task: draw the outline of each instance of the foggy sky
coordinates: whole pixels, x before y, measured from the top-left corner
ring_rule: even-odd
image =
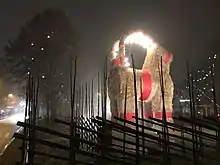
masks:
[[[174,61],[172,65],[172,72],[176,83],[181,82],[182,78],[178,75],[185,74],[185,62],[187,58],[192,65],[198,65],[209,55],[211,42],[219,37],[220,25],[220,4],[219,0],[133,0],[47,0],[1,0],[0,5],[0,20],[1,24],[0,29],[0,56],[3,56],[3,48],[9,39],[14,39],[18,36],[19,28],[36,14],[50,7],[59,7],[67,12],[73,23],[82,35],[79,49],[76,54],[80,55],[80,73],[89,79],[101,69],[104,58],[108,54],[113,43],[118,37],[132,30],[142,30],[151,34],[151,36],[174,55]]]

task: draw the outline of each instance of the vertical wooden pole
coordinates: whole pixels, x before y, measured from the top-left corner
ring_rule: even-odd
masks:
[[[190,79],[191,81],[191,76],[190,74],[188,60],[186,63],[187,69],[188,85],[189,91],[190,105],[190,109],[191,119],[193,119],[193,107],[192,92],[192,88],[193,88]],[[196,147],[194,142],[195,140],[194,124],[193,121],[191,126],[192,128],[192,137],[193,145],[192,143],[193,147],[193,159],[194,165],[197,165],[197,160],[196,151]]]
[[[163,114],[162,112],[163,128],[163,138],[164,142],[163,147],[163,152],[164,150],[163,157],[164,163],[168,165],[169,163],[170,165],[169,153],[168,155],[169,151],[169,138],[168,134],[167,119],[166,115],[165,98],[164,84],[163,67],[163,60],[161,55],[160,64],[159,70],[160,82],[162,98],[162,110]]]
[[[142,99],[140,103],[141,103],[141,112],[142,126],[142,132],[144,135],[144,107]],[[142,143],[143,147],[142,148],[142,153],[144,157],[145,154],[145,139],[143,135],[142,138]],[[142,78],[140,78],[140,86],[141,98],[143,98],[142,89]]]
[[[98,93],[97,98],[98,96],[97,100],[98,98],[98,103],[97,107],[98,111],[98,116],[100,116],[100,94],[101,96],[100,89],[100,83],[99,72],[98,74]]]
[[[125,120],[128,120],[126,119],[127,107],[127,79],[126,79],[125,94],[124,98],[125,102],[124,103],[124,127],[126,126],[126,121]],[[125,156],[125,152],[126,144],[125,140],[126,142],[126,133],[125,128],[123,131],[123,141],[124,139],[123,144],[123,148],[124,158]]]
[[[93,101],[94,92],[93,85],[94,87],[93,83],[93,79],[92,78],[91,91],[91,117],[94,117],[94,99]]]
[[[137,90],[136,81],[137,83],[136,78],[136,74],[134,62],[133,55],[131,55],[132,63],[133,71],[134,87],[135,104],[135,113],[136,121],[135,119],[136,123],[136,165],[139,165],[140,164],[139,155],[139,134],[138,119],[138,111],[137,96]]]
[[[73,137],[75,137],[76,131],[76,126],[74,120],[74,113],[75,97],[76,80],[76,76],[77,60],[75,56],[74,71],[74,75],[72,75],[72,57],[70,61],[71,62],[70,67],[70,79],[71,95],[71,117],[70,134],[71,138],[70,141],[70,165],[75,165],[75,153],[74,149],[77,145],[76,146],[76,141],[74,141]],[[74,76],[74,79],[72,79],[72,76]]]

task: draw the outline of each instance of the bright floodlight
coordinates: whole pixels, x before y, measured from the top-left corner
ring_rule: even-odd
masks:
[[[134,32],[127,36],[126,37],[124,41],[125,44],[136,44],[144,48],[145,49],[150,49],[152,50],[156,48],[157,46],[157,44],[148,36],[141,32]],[[119,41],[120,40],[116,41],[114,45],[113,44],[112,53],[112,57],[114,60],[117,56],[119,52]],[[125,58],[125,64],[124,62],[125,67],[129,67],[130,65],[130,64],[127,58]]]
[[[17,113],[13,115],[8,118],[8,121],[11,123],[17,123],[19,121],[23,122],[24,120],[24,115],[25,117],[24,113]]]
[[[148,36],[141,32],[136,32],[134,33],[133,33],[129,35],[125,38],[125,44],[136,44],[141,46],[146,49],[151,48],[155,48],[156,46],[156,45],[152,39]]]
[[[178,101],[182,103],[185,102],[190,102],[190,100],[188,99],[181,99]]]
[[[13,94],[9,93],[11,94],[8,94],[8,97],[11,97],[9,98],[13,97]]]

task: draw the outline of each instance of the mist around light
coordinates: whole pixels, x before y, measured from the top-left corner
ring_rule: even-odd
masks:
[[[12,113],[5,118],[6,119],[0,120],[1,123],[8,123],[15,124],[19,121],[22,121],[23,123],[25,116],[25,109],[26,105],[25,100],[21,100],[18,104],[11,109],[12,112],[13,110],[13,113]]]

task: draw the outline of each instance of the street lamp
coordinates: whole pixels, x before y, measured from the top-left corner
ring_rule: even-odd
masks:
[[[9,93],[11,94],[8,94],[8,97],[11,98],[13,97],[13,94]]]

